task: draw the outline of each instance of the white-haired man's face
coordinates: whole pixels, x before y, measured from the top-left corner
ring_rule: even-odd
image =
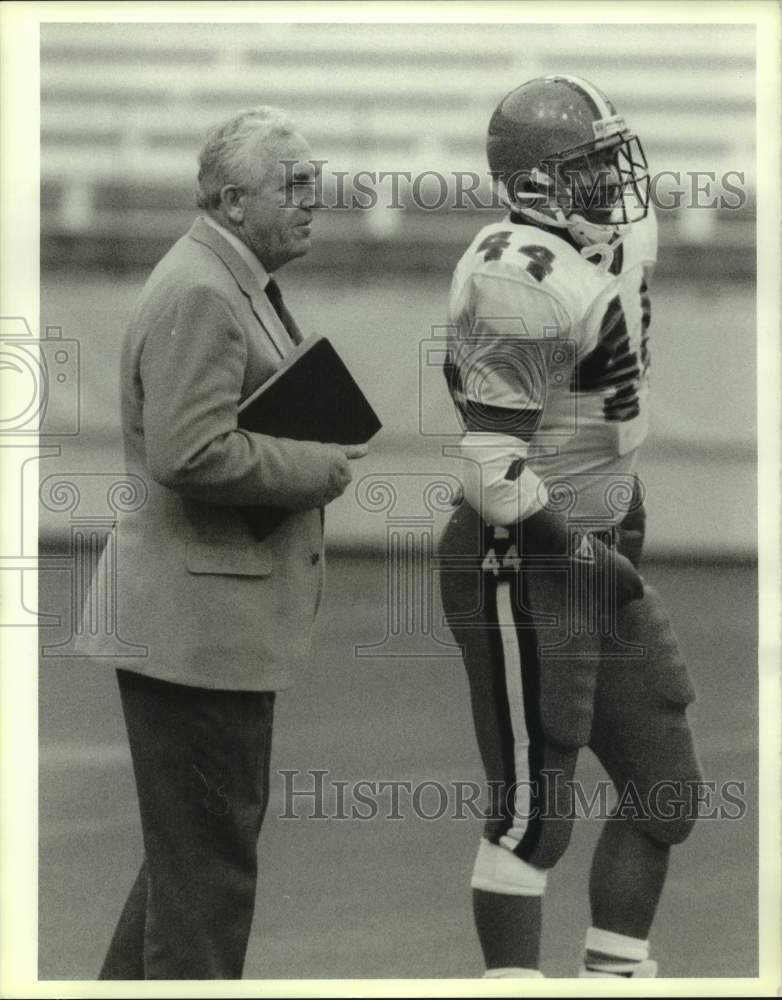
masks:
[[[305,255],[310,249],[313,212],[318,205],[318,189],[319,165],[312,163],[310,147],[301,135],[296,134],[276,139],[259,152],[254,182],[229,192],[224,189],[222,208],[236,233],[255,254],[268,271],[275,271],[290,260]]]

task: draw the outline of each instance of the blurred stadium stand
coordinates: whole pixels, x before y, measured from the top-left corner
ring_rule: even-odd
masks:
[[[669,203],[673,191],[682,190],[684,205],[691,198],[692,171],[709,171],[716,179],[703,203],[722,193],[718,180],[728,171],[742,171],[749,198],[741,208],[660,211],[664,265],[674,274],[686,256],[688,270],[750,277],[754,269],[754,27],[737,25],[668,25],[166,24],[50,24],[42,26],[42,249],[44,266],[110,261],[115,269],[151,264],[188,227],[194,212],[195,159],[207,127],[243,107],[271,103],[288,111],[311,142],[314,157],[329,161],[323,171],[438,171],[452,181],[458,170],[483,174],[482,201],[488,202],[489,186],[485,171],[484,136],[489,115],[502,94],[527,78],[554,71],[585,75],[609,94],[644,140],[652,172],[667,172],[657,187],[657,202]],[[309,263],[316,268],[361,264],[367,244],[391,256],[391,267],[446,270],[487,215],[473,211],[432,211],[380,209],[331,211]],[[428,203],[436,202],[440,188],[422,189]],[[380,186],[381,205],[392,198],[389,183]]]

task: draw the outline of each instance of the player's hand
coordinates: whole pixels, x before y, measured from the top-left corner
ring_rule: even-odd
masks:
[[[602,581],[609,579],[614,581],[614,591],[616,599],[616,607],[620,608],[631,601],[643,597],[644,589],[642,578],[629,560],[615,549],[604,544],[599,539],[591,538],[590,541],[597,567],[598,579]]]
[[[568,529],[567,522],[561,514],[543,509],[516,524],[519,550],[522,555],[554,555],[570,561],[574,571],[585,584],[589,585],[595,600],[605,606],[603,610],[608,612],[612,606],[618,609],[629,602],[643,596],[643,581],[629,560],[614,549],[588,533],[574,537]],[[609,592],[607,580],[613,584]],[[615,596],[613,600],[609,597],[611,590]]]
[[[329,479],[324,494],[323,504],[327,504],[342,495],[352,479],[352,470],[349,462],[365,457],[368,453],[368,445],[344,445],[332,444],[327,446],[331,449],[332,457],[329,473]]]

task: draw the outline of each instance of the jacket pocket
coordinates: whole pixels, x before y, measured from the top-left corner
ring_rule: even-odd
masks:
[[[186,557],[186,567],[189,572],[195,574],[209,574],[265,577],[271,575],[273,563],[271,551],[264,545],[258,542],[248,546],[203,542],[191,542],[187,544]]]

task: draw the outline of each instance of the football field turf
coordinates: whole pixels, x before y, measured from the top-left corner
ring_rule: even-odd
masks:
[[[325,799],[322,819],[303,818],[313,810],[303,797],[288,809],[281,770],[293,771],[296,789],[312,788],[312,771],[325,771],[326,783],[406,781],[414,788],[429,780],[451,789],[456,782],[480,781],[481,770],[472,731],[462,662],[453,658],[356,658],[354,645],[375,642],[385,634],[387,599],[383,557],[340,557],[329,560],[327,594],[319,621],[313,662],[306,677],[277,700],[270,804],[260,841],[260,878],[256,912],[245,971],[245,978],[466,977],[481,975],[481,957],[470,914],[469,875],[480,831],[479,819],[444,817],[430,820],[414,816],[409,795],[402,793],[395,812],[388,796],[375,795],[378,815],[371,819],[338,819],[336,801]],[[692,715],[706,778],[720,786],[728,780],[744,783],[747,811],[742,819],[702,819],[689,841],[674,850],[669,878],[651,941],[663,974],[673,976],[751,976],[757,973],[757,713],[756,572],[740,562],[693,565],[656,563],[645,572],[667,600],[699,693]],[[94,978],[140,860],[141,844],[131,770],[113,673],[84,660],[46,659],[40,673],[40,977],[53,979]],[[543,971],[550,976],[574,975],[588,918],[586,888],[590,851],[600,827],[596,820],[577,821],[570,849],[550,880],[545,910]],[[55,642],[69,628],[67,574],[53,570],[42,573],[40,608],[63,615],[62,630],[46,629],[46,641]],[[599,766],[585,752],[578,773],[588,790],[601,775]],[[426,794],[418,811],[437,812],[438,799]],[[344,810],[349,816],[353,802],[347,795]]]

